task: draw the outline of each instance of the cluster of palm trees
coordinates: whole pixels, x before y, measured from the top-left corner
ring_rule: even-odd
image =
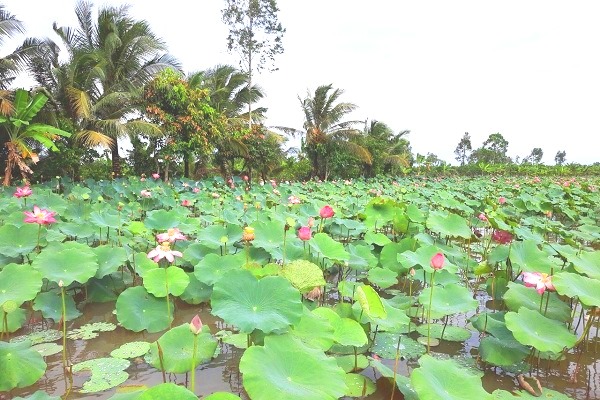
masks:
[[[71,149],[81,149],[102,146],[110,151],[113,176],[120,176],[122,172],[118,141],[126,137],[158,138],[165,135],[164,128],[144,114],[144,89],[158,73],[166,69],[176,70],[189,87],[207,90],[210,105],[226,122],[217,143],[213,143],[222,170],[232,169],[224,166],[232,156],[249,156],[250,150],[246,144],[227,133],[228,129],[250,119],[247,106],[260,100],[264,94],[258,85],[249,86],[248,75],[231,66],[223,65],[184,76],[177,60],[168,54],[165,43],[153,33],[148,23],[131,17],[127,6],[118,7],[106,6],[94,13],[92,2],[81,0],[74,6],[78,23],[77,27],[52,26],[59,40],[32,38],[25,39],[22,45],[0,61],[0,159],[6,165],[4,185],[10,184],[13,168],[18,167],[22,174],[31,172],[24,160],[33,155],[32,144],[56,150],[53,141],[59,134]],[[409,164],[410,147],[403,137],[407,132],[395,135],[386,125],[373,121],[362,130],[357,128],[361,122],[344,120],[356,108],[355,104],[339,101],[343,91],[326,84],[299,100],[306,120],[302,130],[278,127],[283,133],[303,135],[303,150],[310,161],[313,175],[327,180],[332,170],[330,162],[332,154],[344,150],[364,167],[364,175],[372,174],[386,167]],[[27,72],[38,85],[27,99],[46,106],[30,108],[27,116],[57,127],[46,131],[21,129],[16,135],[6,127],[22,124],[15,120],[15,110],[31,104],[16,104],[18,91],[9,90],[14,78],[21,72]],[[0,5],[0,46],[5,39],[25,33],[22,23]],[[252,121],[260,124],[264,119],[265,108],[252,109]],[[275,133],[265,130],[271,143],[282,143],[281,138],[274,139]]]

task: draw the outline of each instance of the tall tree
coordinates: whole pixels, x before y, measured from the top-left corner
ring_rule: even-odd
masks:
[[[278,9],[276,0],[225,0],[226,5],[222,12],[223,21],[229,28],[229,34],[227,38],[228,50],[239,52],[241,59],[241,65],[247,74],[248,82],[247,88],[252,88],[253,70],[259,71],[266,67],[272,68],[276,55],[283,53],[282,38],[285,32],[277,17]],[[250,96],[247,100],[248,110],[248,123],[251,128],[252,122],[252,106],[253,100]]]
[[[412,164],[413,160],[410,143],[406,137],[410,132],[408,129],[395,134],[389,126],[381,121],[373,120],[366,121],[363,135],[357,137],[354,141],[367,149],[372,156],[372,164],[363,164],[365,168],[365,175],[371,177],[387,172],[393,171],[398,167],[408,167]]]
[[[38,44],[43,50],[30,60],[29,66],[37,82],[48,90],[57,105],[58,110],[72,120],[76,131],[76,138],[88,145],[104,145],[110,147],[114,176],[121,176],[121,163],[118,147],[118,139],[124,136],[142,133],[156,135],[162,133],[158,127],[139,118],[143,86],[158,72],[165,68],[179,66],[176,61],[164,53],[166,46],[152,31],[146,21],[132,19],[128,7],[102,7],[94,21],[93,6],[90,2],[79,0],[74,8],[79,24],[76,28],[53,26],[67,52],[67,61],[60,60],[60,46],[50,40],[39,40]]]
[[[499,133],[494,133],[488,137],[481,147],[472,152],[471,156],[469,158],[469,162],[493,164],[499,164],[510,163],[512,160],[506,155],[509,142]]]
[[[540,148],[538,148],[537,147],[532,149],[531,153],[527,156],[523,158],[522,163],[538,164],[542,162],[541,161],[543,156],[543,150]]]
[[[472,148],[471,138],[469,133],[465,132],[454,151],[455,155],[455,159],[459,162],[461,166],[465,165],[469,158]]]
[[[563,165],[566,161],[566,151],[562,150],[563,151],[558,151],[555,156],[555,164],[558,165]]]

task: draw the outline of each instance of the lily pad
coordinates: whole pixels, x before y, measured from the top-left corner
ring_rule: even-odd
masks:
[[[26,341],[31,342],[31,345],[36,345],[41,343],[52,342],[56,341],[62,338],[62,332],[52,329],[47,329],[42,331],[32,332],[26,335],[16,337],[11,339],[11,343],[20,343]]]
[[[464,328],[450,325],[447,325],[444,329],[444,325],[440,324],[430,324],[430,337],[432,338],[441,339],[449,341],[453,341],[460,342],[468,340],[471,336],[471,331]],[[424,336],[428,336],[427,335],[428,328],[426,323],[417,327],[417,332]]]
[[[419,360],[420,367],[412,371],[411,378],[411,382],[420,399],[435,399],[458,400],[470,399],[487,400],[493,400],[492,395],[486,392],[482,386],[481,379],[451,360],[438,360],[428,355],[424,355]]]
[[[432,318],[440,318],[444,316],[449,315],[468,312],[474,310],[478,305],[478,301],[473,298],[473,295],[466,287],[458,285],[449,285],[444,287],[435,287],[433,293],[431,308],[431,314]],[[430,293],[431,288],[425,288],[419,296],[419,301],[426,309],[429,307]]]
[[[335,357],[337,364],[347,373],[366,369],[369,365],[369,361],[367,357],[362,354],[358,354],[356,356],[352,354],[350,355],[344,355]]]
[[[45,357],[56,354],[62,351],[63,347],[62,345],[59,345],[55,343],[41,343],[31,347],[32,349],[36,351],[44,357]]]
[[[47,393],[40,390],[39,390],[27,397],[16,397],[12,399],[15,400],[61,400],[61,398],[57,396],[51,396],[47,394]]]
[[[251,272],[243,270],[229,272],[215,284],[211,298],[212,313],[220,317],[228,323],[235,325],[244,333],[250,333],[257,328],[268,334],[275,330],[283,329],[298,322],[302,316],[303,308],[299,292],[285,278],[270,276],[258,280]]]
[[[164,383],[153,387],[145,391],[141,396],[137,397],[137,400],[162,400],[167,399],[190,400],[196,400],[199,398],[193,393],[184,387],[171,383]]]
[[[74,340],[80,339],[87,340],[95,338],[99,336],[99,332],[107,332],[112,331],[116,329],[116,325],[111,323],[99,322],[95,322],[84,325],[79,328],[71,330],[67,335],[67,338]]]
[[[487,336],[481,339],[479,347],[479,352],[482,360],[493,365],[502,366],[509,366],[517,363],[525,359],[529,353],[529,348],[523,345],[513,338],[504,338],[500,339],[493,336]]]
[[[368,275],[368,280],[372,283],[383,289],[386,289],[398,283],[397,273],[392,271],[388,269],[378,267],[369,270]]]
[[[183,324],[168,331],[158,339],[163,355],[163,365],[166,372],[177,373],[185,373],[190,371],[192,362],[194,335],[190,330],[189,324]],[[196,363],[197,366],[210,360],[214,353],[217,346],[217,342],[206,329],[197,336]],[[160,369],[161,365],[157,343],[155,342],[150,345],[150,350],[146,356],[147,361],[156,368]]]
[[[85,393],[93,393],[103,391],[119,385],[128,379],[128,373],[123,371],[130,366],[130,361],[114,358],[99,358],[92,359],[79,363],[73,365],[72,370],[75,373],[85,370],[91,371],[91,377],[88,381],[84,382],[83,386],[80,392]]]
[[[404,335],[401,335],[389,333],[378,333],[375,340],[375,344],[372,350],[372,352],[383,358],[395,360],[397,349],[399,339],[400,339],[399,354],[402,359],[415,359],[426,353],[426,346],[425,346],[410,338]]]
[[[151,333],[160,331],[168,328],[173,318],[173,306],[170,307],[170,314],[167,316],[167,312],[165,299],[159,299],[148,293],[145,288],[141,286],[127,288],[118,298],[116,304],[116,312],[118,320],[124,328],[137,332],[147,330]]]
[[[306,293],[317,287],[325,286],[326,283],[323,274],[323,272],[319,266],[311,262],[304,260],[297,260],[286,264],[281,270],[280,275],[289,280],[292,285],[302,293]]]
[[[212,286],[223,277],[223,275],[232,270],[240,270],[245,263],[245,256],[243,252],[236,255],[230,255],[220,256],[216,254],[208,254],[194,267],[194,275],[198,280],[206,285]]]
[[[216,392],[204,397],[203,396],[203,400],[241,400],[241,398],[240,397],[228,392]]]
[[[3,371],[0,375],[0,391],[8,391],[17,388],[26,387],[33,384],[42,377],[46,369],[46,365],[41,354],[30,348],[30,342],[25,341],[18,343],[8,343],[0,341],[0,371]]]
[[[518,313],[512,312],[508,312],[505,316],[506,327],[513,332],[515,339],[524,345],[532,346],[542,352],[551,352],[558,353],[562,351],[566,348],[571,348],[577,342],[577,337],[569,331],[563,323],[543,316],[537,311],[531,310],[525,307],[520,307]]]
[[[376,389],[376,385],[372,380],[361,374],[347,373],[345,377],[345,381],[348,389],[344,395],[351,397],[359,397],[366,396],[370,395],[374,393]]]
[[[89,279],[95,275],[98,269],[97,257],[93,250],[88,246],[74,242],[68,242],[61,245],[52,251],[44,251],[37,256],[32,263],[32,267],[40,272],[44,278],[57,283],[61,280],[65,287],[76,281],[82,284],[86,283]]]
[[[246,350],[240,361],[240,370],[243,374],[243,381],[244,387],[253,400],[271,400],[274,392],[279,397],[288,400],[333,400],[342,397],[346,392],[345,373],[337,364],[334,358],[328,357],[321,351],[307,346],[298,340],[289,335],[265,336],[264,346],[253,346]]]

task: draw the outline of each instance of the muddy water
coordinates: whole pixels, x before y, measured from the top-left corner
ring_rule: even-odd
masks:
[[[586,351],[579,354],[568,354],[566,360],[550,363],[542,360],[527,374],[538,378],[542,385],[566,394],[575,399],[600,399],[600,342],[597,326],[591,330],[591,340]],[[227,391],[237,394],[243,399],[249,399],[243,389],[241,376],[238,370],[239,359],[244,351],[223,343],[221,354],[209,363],[201,366],[196,372],[196,393],[201,397],[217,391]],[[75,363],[98,357],[108,357],[111,351],[128,342],[135,341],[156,341],[162,334],[133,333],[118,326],[113,332],[100,332],[99,337],[88,341],[66,339],[71,362]],[[53,396],[63,396],[69,385],[62,372],[62,355],[60,353],[45,358],[48,365],[46,373],[35,385],[6,394],[0,394],[0,399],[9,399],[15,396],[27,396],[39,389]],[[133,361],[128,369],[129,379],[120,386],[141,385],[152,386],[163,382],[162,372],[146,364],[141,358]],[[210,314],[206,308],[178,303],[174,326],[189,322],[197,312],[204,323],[210,326],[212,332],[232,328]],[[86,305],[84,314],[67,328],[72,329],[91,322],[117,322],[113,313],[114,303]],[[432,348],[432,352],[442,353],[455,357],[475,357],[479,339],[476,331],[468,341],[459,343],[443,341],[438,347]],[[499,368],[487,367],[483,379],[484,388],[490,392],[498,388],[515,391],[518,387],[515,376],[504,372]],[[377,392],[365,398],[375,400],[403,399],[402,395],[396,390],[392,399],[391,384],[376,371],[369,368],[361,373],[376,381]],[[89,376],[86,372],[73,375],[73,386],[68,399],[108,399],[115,393],[114,389],[95,394],[84,394],[77,392]],[[417,361],[400,361],[398,372],[405,376],[418,366]],[[167,374],[167,380],[179,384],[187,384],[189,377],[185,374]],[[458,315],[450,318],[449,325],[466,326],[469,315]],[[491,308],[492,303],[481,298],[479,311]],[[42,329],[40,322],[27,325],[25,332]],[[393,361],[387,360],[386,364],[392,369]]]

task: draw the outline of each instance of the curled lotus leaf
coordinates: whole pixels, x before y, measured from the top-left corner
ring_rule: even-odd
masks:
[[[529,309],[525,307],[521,307],[518,312],[510,312],[506,313],[505,318],[506,327],[512,332],[516,340],[522,344],[528,346],[532,346],[542,352],[547,352],[560,353],[566,348],[571,348],[577,342],[577,337],[568,330],[564,323],[545,317],[537,311]]]

